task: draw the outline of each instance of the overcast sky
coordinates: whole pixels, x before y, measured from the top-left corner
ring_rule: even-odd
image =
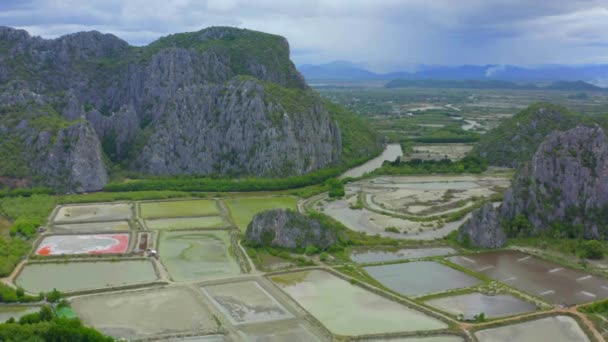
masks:
[[[0,24],[25,29],[34,35],[50,38],[77,31],[96,30],[114,34],[134,45],[144,45],[164,35],[187,31],[196,31],[209,26],[222,25],[253,29],[283,35],[290,41],[292,58],[296,64],[310,63],[315,64],[338,60],[352,61],[378,71],[403,69],[420,64],[515,64],[519,65],[608,63],[608,0],[302,0],[89,0],[0,0]]]

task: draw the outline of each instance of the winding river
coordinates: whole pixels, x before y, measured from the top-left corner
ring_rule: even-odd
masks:
[[[341,175],[340,178],[341,179],[348,177],[359,177],[380,167],[381,167],[384,161],[393,161],[402,156],[403,152],[400,144],[388,144],[385,148],[381,155],[372,159],[361,165],[348,170]]]

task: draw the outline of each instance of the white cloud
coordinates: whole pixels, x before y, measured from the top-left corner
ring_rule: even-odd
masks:
[[[519,64],[608,62],[608,0],[556,0],[550,1],[504,0],[257,0],[88,0],[27,0],[0,3],[0,22],[6,25],[24,28],[37,35],[51,37],[82,30],[95,30],[112,33],[136,45],[146,44],[161,36],[177,32],[192,31],[214,25],[238,26],[283,35],[289,40],[296,63],[319,63],[334,60],[348,60],[373,67],[377,70],[397,69],[414,64]]]

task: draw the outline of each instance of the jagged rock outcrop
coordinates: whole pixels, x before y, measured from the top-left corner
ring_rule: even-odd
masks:
[[[608,238],[608,141],[603,128],[596,127],[577,127],[565,132],[554,132],[542,143],[530,162],[518,171],[511,188],[506,192],[501,209],[501,216],[509,220],[513,220],[520,215],[525,217],[534,231],[546,231],[554,229],[559,235],[592,239]]]
[[[556,237],[596,239],[608,239],[608,140],[603,129],[599,126],[591,127],[578,126],[565,132],[552,132],[539,147],[531,160],[518,169],[511,187],[506,192],[501,205],[497,210],[487,206],[473,213],[472,218],[461,227],[459,238],[462,242],[466,234],[475,246],[486,247],[491,244],[485,237],[498,236],[497,229],[509,236],[525,236],[546,233]]]
[[[291,249],[305,248],[309,246],[324,250],[334,244],[338,241],[338,237],[335,231],[323,226],[318,220],[307,217],[299,213],[293,211],[282,209],[273,209],[257,214],[247,228],[245,236],[245,242],[250,245],[257,246],[267,246]]]
[[[140,172],[154,174],[214,174],[272,176],[300,175],[319,168],[336,165],[344,160],[342,152],[343,136],[337,121],[344,120],[344,115],[334,115],[319,96],[310,89],[289,59],[289,45],[283,37],[242,29],[219,27],[164,37],[144,47],[133,47],[115,36],[94,31],[77,33],[50,40],[30,36],[27,32],[0,26],[0,107],[9,107],[39,96],[68,122],[83,120],[90,122],[102,145],[101,153],[107,155],[111,161]],[[374,142],[365,148],[348,148],[349,158],[367,157],[378,150],[379,143]]]
[[[506,235],[499,221],[499,215],[497,211],[491,203],[487,203],[482,207],[472,213],[470,218],[460,227],[458,241],[465,244],[469,244],[476,247],[487,248],[498,248],[504,246],[506,243]]]
[[[90,123],[86,122],[80,122],[60,130],[53,139],[51,135],[45,131],[40,132],[29,147],[33,149],[32,159],[30,165],[37,170],[36,175],[48,180],[47,184],[61,190],[81,192],[101,190],[107,182],[107,173],[101,157],[101,145]]]

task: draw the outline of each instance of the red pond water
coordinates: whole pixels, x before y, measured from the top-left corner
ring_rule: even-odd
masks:
[[[129,242],[129,234],[106,234],[84,235],[55,235],[44,238],[35,254],[43,256],[53,255],[94,254],[113,254],[126,253]]]

